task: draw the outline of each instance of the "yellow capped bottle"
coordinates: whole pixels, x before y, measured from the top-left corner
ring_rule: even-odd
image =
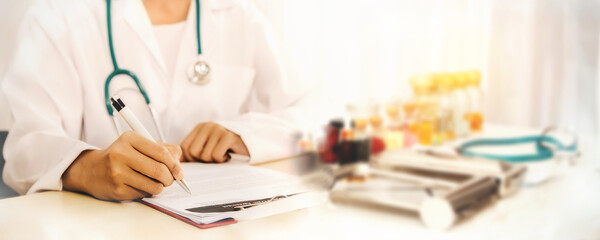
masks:
[[[394,103],[389,103],[385,109],[386,114],[389,120],[388,128],[379,130],[380,134],[379,137],[384,141],[386,149],[398,149],[404,147],[404,137],[398,104]],[[371,119],[372,125],[375,128],[381,129],[377,125],[377,117],[373,116]],[[381,117],[378,118],[381,119]]]
[[[484,95],[483,91],[481,87],[481,76],[480,72],[476,70],[473,70],[466,73],[468,80],[468,85],[466,89],[469,96],[471,100],[471,106],[470,111],[467,117],[469,125],[471,132],[478,132],[482,130],[484,118],[483,114],[484,108]]]
[[[455,134],[454,125],[453,112],[455,105],[454,100],[451,94],[453,89],[453,85],[454,79],[448,74],[440,74],[435,77],[436,83],[436,92],[438,105],[437,112],[434,137],[434,143],[440,144],[447,140],[454,139]]]
[[[437,106],[433,93],[433,79],[431,75],[424,75],[416,78],[412,85],[415,96],[414,123],[417,126],[408,126],[414,131],[419,143],[427,146],[433,144],[433,136],[434,124],[436,116],[435,110]]]
[[[458,138],[462,138],[467,137],[470,131],[468,117],[471,111],[471,106],[470,97],[466,89],[468,81],[467,75],[460,73],[455,73],[450,76],[453,78],[453,85],[452,96],[454,104],[453,113],[453,118],[455,133]]]
[[[417,113],[417,92],[416,85],[419,80],[420,76],[413,76],[410,80],[410,84],[413,91],[413,95],[406,101],[402,103],[402,109],[404,113],[403,123],[404,137],[404,147],[410,147],[417,142],[416,137],[418,130]]]

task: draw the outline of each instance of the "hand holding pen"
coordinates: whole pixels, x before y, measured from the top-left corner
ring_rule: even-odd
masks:
[[[165,186],[170,186],[174,181],[183,179],[183,173],[179,161],[181,157],[181,150],[179,146],[160,143],[156,142],[132,131],[124,133],[107,148],[100,150],[88,150],[79,155],[62,176],[63,189],[87,193],[97,198],[105,200],[132,200],[159,194]]]

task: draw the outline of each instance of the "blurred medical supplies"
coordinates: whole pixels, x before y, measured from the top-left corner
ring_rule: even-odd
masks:
[[[410,78],[413,96],[408,99],[379,102],[354,102],[346,105],[346,116],[331,121],[325,128],[325,139],[319,146],[319,155],[322,162],[334,169],[336,181],[330,195],[333,201],[354,204],[395,208],[418,213],[422,222],[430,229],[447,229],[465,217],[475,215],[483,206],[516,193],[522,185],[542,182],[554,175],[557,164],[562,159],[568,159],[570,164],[578,155],[577,136],[573,132],[551,127],[539,134],[528,131],[505,132],[502,128],[496,136],[494,127],[483,132],[484,121],[483,108],[484,96],[481,87],[481,74],[475,70],[466,72],[422,74]]]
[[[405,169],[415,169],[417,170],[452,174],[477,176],[493,176],[498,182],[498,193],[503,197],[511,195],[517,191],[526,168],[524,166],[490,160],[481,158],[467,157],[442,153],[437,151],[425,150],[414,151],[406,150],[397,150],[384,153],[375,166],[379,168],[394,169],[398,168]]]
[[[343,120],[333,119],[326,127],[326,133],[324,142],[321,146],[320,157],[324,163],[334,163],[347,164],[361,162],[368,162],[372,154],[380,152],[383,150],[381,139],[371,139],[373,138],[366,130],[367,122],[363,119],[356,119],[350,124],[352,128],[345,128],[346,125]]]
[[[576,135],[571,131],[560,130],[555,127],[550,127],[543,131],[542,135],[537,135],[509,138],[490,138],[476,139],[464,142],[459,146],[458,151],[465,156],[473,156],[502,161],[518,163],[522,162],[539,161],[548,160],[556,156],[571,158],[577,157],[579,154],[577,149],[578,147]],[[532,154],[508,155],[492,154],[472,151],[472,147],[485,146],[498,146],[522,144],[525,143],[535,143],[536,148],[536,152]],[[556,135],[561,133],[566,134],[570,140],[568,145],[564,144],[558,137],[551,135]]]
[[[465,217],[475,215],[483,206],[516,193],[522,185],[540,183],[557,174],[559,164],[564,163],[572,164],[579,155],[577,135],[572,131],[554,127],[546,128],[540,135],[532,134],[519,137],[519,131],[499,136],[512,136],[503,138],[484,138],[467,140],[459,144],[447,144],[443,146],[429,146],[419,145],[406,149],[386,150],[367,162],[356,164],[341,164],[336,173],[338,180],[332,190],[331,197],[334,201],[365,206],[374,205],[402,209],[418,213],[422,222],[430,229],[447,229]]]
[[[525,172],[525,167],[507,163],[475,158],[466,158],[458,156],[441,156],[429,153],[405,150],[384,151],[377,162],[369,166],[365,164],[357,164],[340,167],[337,173],[338,179],[331,192],[331,197],[334,201],[351,204],[374,205],[402,209],[418,213],[421,220],[428,228],[442,230],[447,229],[461,219],[474,214],[482,207],[496,200],[500,197],[506,197],[516,192]]]
[[[489,138],[475,139],[464,142],[457,147],[457,153],[466,156],[472,156],[514,163],[523,164],[528,167],[528,172],[524,181],[527,184],[536,184],[541,183],[558,174],[561,165],[573,165],[580,154],[578,148],[578,142],[577,135],[571,130],[554,127],[548,127],[541,134],[518,137],[500,138]]]
[[[439,145],[446,141],[466,137],[472,133],[481,132],[483,125],[483,110],[484,96],[481,87],[481,74],[476,70],[466,72],[444,73],[436,73],[414,76],[409,80],[414,94],[409,100],[401,103],[404,113],[401,128],[408,129],[410,134],[415,135],[420,145]]]
[[[410,148],[416,145],[427,146],[440,146],[446,143],[471,137],[483,130],[483,93],[480,86],[481,80],[481,75],[477,69],[465,72],[445,73],[434,73],[413,76],[409,81],[413,91],[413,96],[408,99],[400,100],[390,100],[384,103],[380,102],[355,102],[347,104],[345,117],[334,119],[325,127],[325,140],[319,147],[322,160],[327,163],[334,163],[340,161],[347,163],[353,163],[359,161],[366,161],[364,154],[368,152],[364,148],[353,147],[371,145],[371,150],[374,155],[385,150]]]

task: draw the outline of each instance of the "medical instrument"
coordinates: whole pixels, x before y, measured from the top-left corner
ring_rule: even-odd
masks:
[[[197,52],[197,60],[191,66],[188,70],[188,75],[189,81],[198,85],[202,85],[208,83],[210,80],[210,75],[211,69],[207,62],[203,59],[202,52],[201,44],[200,27],[200,4],[199,0],[196,0],[196,33],[197,47],[198,45]]]
[[[475,157],[465,157],[452,152],[444,153],[439,151],[421,150],[413,150],[399,149],[401,150],[388,151],[384,152],[377,160],[376,165],[381,168],[392,169],[398,168],[405,169],[416,169],[430,172],[449,173],[461,175],[486,175],[493,176],[497,179],[499,186],[499,195],[503,197],[514,194],[518,189],[519,185],[522,181],[526,170],[525,166]]]
[[[457,151],[464,156],[477,157],[516,163],[539,161],[549,160],[558,154],[562,156],[571,156],[575,157],[579,154],[577,150],[578,146],[576,135],[571,131],[565,131],[573,138],[572,142],[568,145],[563,144],[557,137],[550,136],[550,133],[554,133],[562,131],[555,127],[552,127],[545,129],[541,135],[534,135],[521,137],[507,138],[488,138],[471,140],[463,143],[459,146]],[[471,150],[472,147],[483,146],[497,146],[523,144],[525,143],[535,143],[536,153],[531,154],[509,155],[504,155],[476,152]]]
[[[126,75],[133,79],[143,97],[152,116],[154,124],[160,136],[160,140],[164,142],[164,137],[159,127],[156,113],[151,104],[149,96],[137,76],[130,70],[119,68],[115,54],[112,33],[111,2],[111,0],[106,0],[107,18],[107,24],[109,48],[113,66],[113,70],[107,78],[105,84],[104,91],[106,108],[108,113],[112,118],[118,133],[122,132],[121,131],[120,127],[113,113],[113,108],[112,110],[109,94],[109,87],[113,78],[118,75]],[[199,0],[196,0],[196,33],[198,49],[198,54],[196,62],[192,64],[188,73],[189,81],[196,84],[200,85],[208,83],[210,79],[210,66],[203,60],[200,35],[200,5]]]
[[[128,107],[124,103],[118,96],[112,96],[111,99],[112,104],[117,111],[127,123],[131,129],[135,132],[152,141],[156,143],[154,139],[138,119]],[[187,193],[192,194],[191,190],[184,179],[176,180],[176,181]]]
[[[355,204],[365,207],[371,207],[376,206],[395,209],[399,209],[417,213],[425,226],[431,229],[440,230],[445,230],[449,228],[460,220],[478,213],[483,207],[517,192],[526,172],[525,166],[478,158],[466,158],[458,155],[442,157],[437,157],[421,152],[400,149],[382,153],[381,157],[375,162],[368,165],[341,166],[335,171],[337,180],[330,194],[332,200],[338,203]]]

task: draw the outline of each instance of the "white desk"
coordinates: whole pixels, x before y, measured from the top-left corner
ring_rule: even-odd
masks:
[[[124,203],[105,202],[83,195],[67,192],[48,192],[0,200],[0,239],[226,239],[410,239],[600,239],[600,173],[597,160],[598,144],[591,139],[584,139],[581,147],[583,154],[578,165],[559,177],[543,185],[521,189],[516,195],[493,204],[470,219],[466,219],[446,232],[436,232],[425,229],[416,216],[409,213],[384,209],[358,208],[330,203],[261,219],[210,229],[201,230],[136,202]],[[265,167],[286,168],[285,162],[275,162]]]

